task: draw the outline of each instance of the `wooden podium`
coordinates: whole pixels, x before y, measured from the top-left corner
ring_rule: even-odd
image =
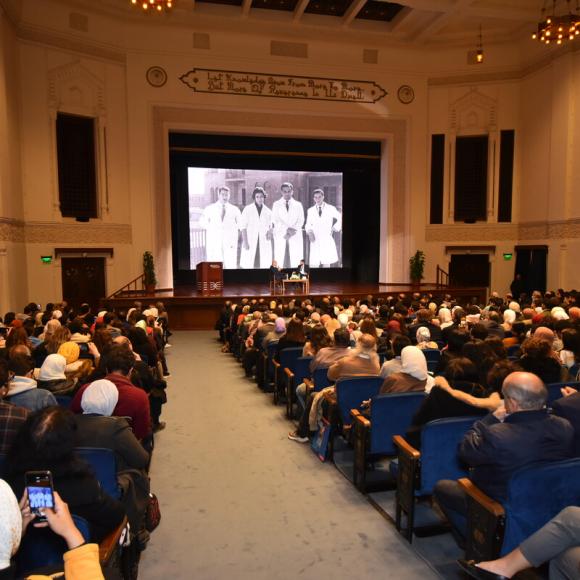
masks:
[[[223,266],[222,262],[199,262],[196,267],[196,275],[197,291],[203,294],[221,294],[223,290]]]

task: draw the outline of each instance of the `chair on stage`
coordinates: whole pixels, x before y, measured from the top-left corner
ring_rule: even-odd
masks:
[[[283,283],[281,278],[277,278],[273,277],[270,280],[270,294],[273,295],[278,295],[283,293]]]

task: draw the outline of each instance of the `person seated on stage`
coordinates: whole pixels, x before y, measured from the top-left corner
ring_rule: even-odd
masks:
[[[304,259],[301,259],[299,265],[293,273],[293,274],[296,273],[299,277],[300,279],[307,278],[308,278],[309,274],[309,267],[305,265],[305,263]]]
[[[270,269],[270,279],[274,281],[280,281],[283,279],[284,275],[281,268],[278,265],[276,260],[273,260]]]

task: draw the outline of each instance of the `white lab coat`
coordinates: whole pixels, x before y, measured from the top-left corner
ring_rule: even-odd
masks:
[[[304,211],[302,203],[292,198],[289,201],[289,208],[287,211],[285,199],[281,198],[273,203],[272,212],[272,222],[274,226],[274,258],[278,263],[280,267],[284,267],[284,259],[286,243],[284,236],[289,228],[293,228],[298,231],[288,240],[289,244],[289,251],[290,267],[294,267],[303,257],[303,236],[302,229],[304,222]]]
[[[259,242],[260,257],[259,268],[269,268],[272,261],[272,241],[266,238],[267,232],[271,229],[272,221],[272,211],[267,207],[264,204],[259,215],[256,204],[252,203],[244,208],[241,214],[241,220],[240,229],[246,229],[249,248],[248,250],[244,249],[243,243],[240,259],[240,268],[254,268],[255,257],[257,248]]]
[[[321,215],[318,214],[318,208],[316,205],[308,208],[305,229],[307,234],[312,231],[315,238],[314,242],[310,242],[309,267],[318,267],[322,265],[329,265],[338,261],[338,255],[335,241],[332,234],[341,231],[342,223],[341,213],[332,205],[323,202]]]
[[[225,204],[225,215],[223,221],[221,217],[222,213],[222,205],[219,201],[210,205],[205,208],[200,219],[200,226],[206,230],[206,257],[207,261],[222,261],[224,269],[237,269],[237,257],[238,241],[241,218],[241,212],[237,207],[229,203]]]

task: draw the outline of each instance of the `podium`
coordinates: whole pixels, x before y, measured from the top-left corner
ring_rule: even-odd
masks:
[[[223,266],[222,262],[199,262],[196,267],[196,275],[197,291],[203,294],[221,294],[223,290]]]

